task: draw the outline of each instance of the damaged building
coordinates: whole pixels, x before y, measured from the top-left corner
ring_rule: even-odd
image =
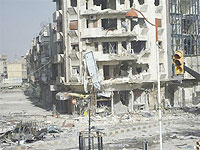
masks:
[[[115,107],[120,104],[126,106],[128,113],[138,109],[152,110],[157,108],[157,79],[156,44],[155,27],[148,23],[145,19],[154,24],[156,17],[158,20],[158,46],[160,62],[161,98],[162,102],[165,107],[176,107],[194,103],[200,98],[200,87],[195,79],[190,75],[185,73],[184,77],[174,75],[173,57],[174,51],[180,49],[184,50],[185,60],[186,65],[200,73],[200,36],[199,38],[200,23],[199,0],[154,0],[150,1],[146,0],[53,0],[56,5],[56,10],[53,14],[53,21],[55,25],[52,30],[53,41],[51,57],[52,62],[51,81],[47,83],[47,89],[51,95],[51,105],[59,103],[56,97],[56,93],[68,92],[84,94],[90,93],[92,84],[85,57],[88,52],[92,52],[98,72],[98,81],[101,87],[101,92],[97,94],[95,105],[100,108],[103,105],[110,108],[111,113],[116,112]],[[125,17],[132,8],[139,10],[137,19]],[[70,103],[62,103],[67,107],[75,107]],[[67,113],[72,113],[73,109],[68,109],[71,111],[66,110]]]

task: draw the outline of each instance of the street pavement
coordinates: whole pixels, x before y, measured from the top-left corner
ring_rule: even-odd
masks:
[[[6,145],[1,143],[0,148],[8,150],[15,149],[22,150],[20,149],[51,150],[78,149],[78,136],[80,131],[87,130],[88,117],[71,116],[67,115],[52,116],[52,111],[48,111],[42,108],[38,99],[30,99],[24,95],[23,91],[18,89],[19,90],[8,90],[0,92],[0,109],[1,123],[6,121],[10,122],[11,120],[20,121],[33,121],[44,122],[47,124],[54,124],[61,128],[63,132],[48,135],[44,140],[40,140],[33,143],[25,143],[21,142],[19,146],[15,143]],[[103,129],[104,134],[103,137],[104,149],[111,150],[125,149],[134,150],[141,150],[145,139],[148,143],[149,150],[159,150],[159,130],[157,112],[154,111],[154,115],[147,117],[143,117],[136,114],[133,114],[129,117],[122,120],[115,116],[101,117],[92,117],[92,126]],[[163,115],[162,124],[163,134],[163,150],[191,150],[195,149],[197,140],[200,140],[200,108],[190,108],[190,112],[178,109],[167,110]],[[0,131],[3,132],[6,127],[1,126]],[[69,125],[70,123],[75,125],[73,126],[63,126],[64,124]],[[94,143],[97,144],[97,139]]]

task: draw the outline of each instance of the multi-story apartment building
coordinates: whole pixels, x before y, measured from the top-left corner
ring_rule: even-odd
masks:
[[[51,107],[49,106],[53,103],[52,100],[52,93],[53,93],[50,89],[50,85],[54,85],[53,72],[52,66],[53,62],[53,56],[52,58],[53,51],[55,47],[53,36],[55,31],[51,28],[54,26],[50,22],[50,24],[44,26],[41,30],[39,34],[36,38],[32,40],[31,45],[31,47],[27,54],[26,59],[27,57],[28,70],[27,68],[28,74],[28,81],[34,83],[36,88],[39,89],[41,102],[43,102],[45,107]]]
[[[0,81],[3,79],[7,78],[7,63],[8,59],[6,55],[0,55]]]
[[[186,73],[182,76],[176,76],[174,72],[173,57],[174,51],[180,49],[184,51],[186,65],[196,71],[200,72],[200,39],[199,35],[200,25],[200,21],[199,0],[151,0],[79,0],[53,0],[56,4],[56,10],[53,14],[53,24],[51,32],[54,38],[54,42],[49,42],[51,46],[52,68],[51,88],[55,91],[52,92],[52,99],[55,99],[56,92],[67,91],[79,93],[86,93],[86,88],[91,89],[91,78],[88,73],[85,57],[87,53],[92,51],[98,70],[98,77],[101,88],[104,93],[97,96],[97,107],[100,104],[110,106],[114,113],[114,105],[120,102],[124,105],[126,105],[128,110],[132,112],[135,108],[144,109],[153,109],[157,107],[157,64],[159,63],[160,69],[161,91],[161,97],[163,105],[179,106],[183,106],[188,103],[193,103],[198,96],[200,89],[197,81],[190,75]],[[137,9],[138,17],[137,19],[126,17],[128,12],[130,13],[131,8]],[[147,22],[155,23],[155,18],[158,18],[158,45],[156,44],[155,27]],[[159,56],[159,62],[156,61],[156,49],[158,46]],[[36,56],[42,55],[38,52]],[[33,63],[38,63],[38,60]]]

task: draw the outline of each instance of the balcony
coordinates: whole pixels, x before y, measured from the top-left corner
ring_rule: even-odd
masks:
[[[80,38],[94,38],[109,37],[132,37],[137,35],[133,32],[125,32],[122,30],[113,30],[107,31],[109,30],[103,30],[103,28],[87,28],[82,30],[84,31],[81,33],[82,37]]]
[[[55,64],[62,63],[63,63],[64,59],[64,54],[58,54],[54,56],[54,62]]]
[[[62,18],[62,10],[57,10],[59,11],[55,11],[53,14],[53,22],[61,22]]]
[[[63,33],[61,32],[57,32],[54,36],[54,42],[62,42],[63,38]]]
[[[97,62],[113,61],[117,61],[132,60],[136,60],[139,58],[135,55],[122,55],[112,54],[114,55],[110,54],[103,54],[103,52],[93,52],[94,57]]]

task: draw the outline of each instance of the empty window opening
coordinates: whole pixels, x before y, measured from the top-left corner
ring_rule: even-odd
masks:
[[[109,70],[109,66],[108,65],[104,65],[103,68],[104,78],[105,80],[110,79]]]
[[[121,42],[123,50],[127,50],[127,42],[125,41],[123,41]]]
[[[138,74],[142,72],[142,68],[141,67],[137,67],[136,70]]]
[[[163,45],[162,41],[159,41],[158,44],[159,48],[162,49],[163,49]]]
[[[131,71],[132,69],[132,75],[136,75],[144,72],[148,72],[149,70],[149,66],[146,64],[139,64],[135,62],[133,62],[130,66],[131,69],[132,67]]]
[[[120,0],[120,5],[123,4],[125,4],[125,0]]]
[[[60,0],[57,4],[57,10],[62,10],[62,4]]]
[[[133,0],[130,0],[130,7],[133,7]]]
[[[80,67],[78,66],[72,66],[72,74],[73,76],[77,76],[80,75]]]
[[[113,77],[118,77],[119,75],[119,65],[116,65],[113,70]]]
[[[117,29],[117,19],[102,19],[102,26],[104,30],[113,30]]]
[[[123,105],[128,106],[129,104],[128,97],[129,99],[129,91],[121,91],[119,92],[120,100],[121,101]]]
[[[64,69],[65,71],[64,67],[64,63],[61,63],[61,76],[64,76]]]
[[[57,44],[58,46],[58,54],[63,54],[64,53],[63,50],[63,43],[59,43]]]
[[[185,54],[189,55],[193,55],[194,53],[194,45],[195,43],[193,38],[188,38],[184,39],[184,48]]]
[[[107,9],[112,9],[116,10],[116,0],[93,0],[94,5],[98,6],[102,6],[101,7],[102,10]]]
[[[159,6],[160,2],[160,0],[155,0],[154,3],[155,6]]]
[[[71,6],[73,7],[77,7],[77,0],[71,0]]]
[[[103,53],[106,54],[117,54],[118,50],[117,49],[118,47],[117,42],[103,42]]]
[[[146,49],[146,41],[131,41],[131,49],[135,54],[139,54],[141,51]]]
[[[94,43],[95,51],[98,51],[98,42],[96,42]]]
[[[119,68],[120,72],[119,73],[120,76],[124,76],[124,77],[128,76],[128,72],[129,66],[128,62],[124,61],[119,65],[120,70]]]
[[[138,23],[141,28],[147,27],[145,22],[144,18],[138,18]]]
[[[139,4],[142,5],[144,4],[144,0],[138,0]]]
[[[89,20],[86,20],[86,28],[89,28]]]
[[[78,52],[79,50],[79,45],[78,44],[76,45],[71,45],[73,51],[74,51]]]
[[[126,24],[125,18],[122,18],[121,21],[121,27],[125,29],[127,31],[128,31],[127,22]]]
[[[131,32],[138,23],[136,20],[131,20]]]

